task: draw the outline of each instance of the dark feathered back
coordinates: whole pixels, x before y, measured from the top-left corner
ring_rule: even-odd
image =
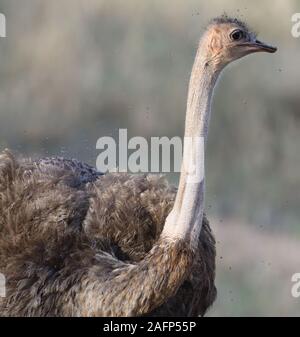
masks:
[[[84,314],[84,310],[74,304],[74,296],[83,287],[82,280],[88,280],[89,270],[102,263],[102,274],[100,279],[105,279],[112,271],[103,264],[112,260],[134,264],[142,260],[157,241],[166,218],[173,206],[176,190],[168,185],[164,179],[157,176],[118,174],[107,174],[95,182],[84,186],[78,182],[74,173],[63,170],[40,171],[29,161],[19,161],[7,151],[0,156],[0,270],[7,278],[7,298],[0,300],[0,315],[39,316],[60,316]],[[206,219],[204,218],[202,231],[191,274],[179,289],[176,295],[147,315],[190,316],[202,315],[213,302],[216,294],[214,283],[215,271],[215,242]],[[117,312],[117,307],[110,311],[106,308],[103,312]],[[97,256],[107,256],[97,263]]]

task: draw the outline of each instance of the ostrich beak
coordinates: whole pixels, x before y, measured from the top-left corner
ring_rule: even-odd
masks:
[[[277,50],[277,48],[267,44],[258,40],[254,40],[256,41],[250,42],[241,43],[240,46],[243,47],[247,48],[248,53],[262,52],[275,53]]]

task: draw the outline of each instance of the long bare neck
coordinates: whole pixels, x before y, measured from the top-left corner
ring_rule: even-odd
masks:
[[[148,314],[175,294],[189,274],[194,262],[195,251],[198,241],[202,223],[204,199],[204,145],[207,134],[212,94],[217,77],[217,73],[212,71],[210,67],[198,52],[192,73],[190,84],[187,109],[183,166],[177,195],[174,207],[167,219],[161,236],[157,242],[143,260],[136,264],[123,262],[107,254],[97,254],[101,263],[96,263],[80,281],[87,286],[81,287],[82,291],[78,293],[75,299],[68,294],[62,299],[65,304],[70,297],[75,306],[67,304],[69,310],[77,315],[100,316],[131,316]],[[103,266],[112,272],[107,274],[105,278],[101,276],[103,272]],[[94,210],[86,218],[93,222]],[[196,169],[193,173],[194,165]]]
[[[213,92],[218,76],[221,70],[215,70],[202,54],[200,46],[196,57],[191,76],[188,96],[186,118],[184,142],[183,161],[178,190],[173,210],[168,217],[164,228],[163,235],[172,238],[183,239],[190,243],[191,248],[196,248],[201,229],[204,206],[204,191],[205,187],[204,174],[204,153],[208,130]]]

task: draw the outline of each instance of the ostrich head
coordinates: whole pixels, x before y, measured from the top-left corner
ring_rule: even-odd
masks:
[[[223,16],[213,19],[208,26],[200,42],[200,50],[206,54],[202,56],[207,60],[206,64],[211,66],[217,70],[224,68],[228,64],[249,54],[260,52],[274,53],[278,49],[258,40],[255,33],[254,33],[248,28],[246,24],[237,19],[230,18],[224,15]]]

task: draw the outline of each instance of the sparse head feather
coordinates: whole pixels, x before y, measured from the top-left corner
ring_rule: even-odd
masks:
[[[235,24],[241,28],[242,29],[249,32],[251,31],[246,23],[236,18],[234,18],[230,17],[226,14],[221,15],[221,16],[214,18],[210,21],[208,26],[222,24]]]

